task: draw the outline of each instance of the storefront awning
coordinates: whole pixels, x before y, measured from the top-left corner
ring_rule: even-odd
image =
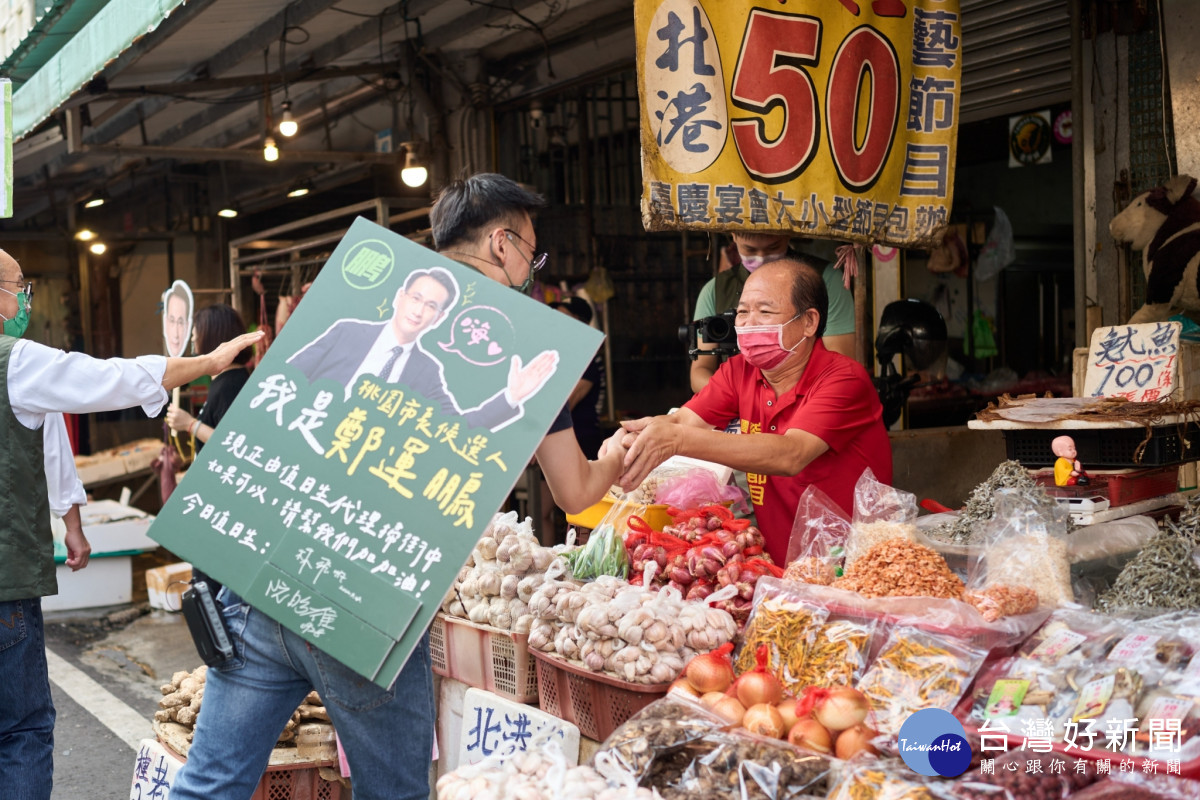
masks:
[[[140,38],[151,32],[177,8],[184,4],[184,0],[111,0],[56,53],[13,94],[13,140],[18,140],[31,132],[63,103]]]

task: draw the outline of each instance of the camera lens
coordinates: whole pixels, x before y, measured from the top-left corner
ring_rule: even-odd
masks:
[[[709,342],[719,343],[729,341],[734,338],[734,332],[732,327],[724,316],[714,316],[707,319],[707,337]]]
[[[696,336],[694,332],[694,328],[692,324],[681,324],[678,329],[677,334],[681,343],[689,347],[695,347]]]

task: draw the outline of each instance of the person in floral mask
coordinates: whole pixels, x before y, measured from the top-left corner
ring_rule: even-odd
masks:
[[[855,360],[827,349],[822,340],[828,305],[826,285],[815,268],[788,256],[757,268],[747,280],[737,305],[735,329],[740,352],[722,364],[704,388],[674,414],[624,422],[626,455],[620,485],[627,490],[637,487],[651,470],[675,454],[723,464],[747,472],[752,504],[769,553],[777,564],[784,564],[795,513],[803,491],[814,484],[851,516],[854,485],[868,466],[880,482],[892,482],[892,454],[879,400],[867,371]],[[740,419],[741,435],[727,436],[722,429],[733,419]]]
[[[760,266],[788,257],[796,258],[810,265],[821,274],[830,301],[823,340],[828,349],[853,357],[855,342],[855,321],[853,295],[844,285],[842,273],[825,260],[809,254],[797,254],[789,250],[790,236],[784,233],[732,233],[732,245],[723,251],[722,270],[702,287],[697,299],[693,319],[698,320],[717,315],[736,307],[739,296],[750,274]],[[693,392],[699,392],[715,372],[720,363],[718,356],[701,355],[693,361],[690,370],[690,384]],[[711,349],[714,345],[698,342],[699,350]]]

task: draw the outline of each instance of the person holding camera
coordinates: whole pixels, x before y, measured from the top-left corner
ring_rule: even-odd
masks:
[[[746,233],[736,232],[732,234],[733,246],[723,250],[723,260],[727,258],[731,265],[705,284],[700,290],[693,318],[697,322],[734,310],[749,275],[760,266],[790,256],[808,264],[821,273],[829,301],[828,318],[823,340],[827,349],[853,358],[855,325],[853,295],[845,287],[841,276],[830,262],[808,254],[789,253],[789,235],[781,233]],[[690,384],[693,392],[699,392],[713,376],[722,360],[719,355],[700,355],[694,359],[690,368]],[[718,345],[700,340],[694,344],[700,350],[716,350]]]
[[[751,501],[770,556],[783,565],[800,496],[811,485],[817,486],[850,515],[857,478],[869,467],[884,484],[892,481],[892,455],[880,401],[867,371],[856,361],[826,348],[822,340],[828,304],[825,282],[813,267],[791,257],[758,268],[748,279],[737,305],[735,331],[740,352],[721,365],[706,386],[674,414],[624,422],[626,454],[619,483],[626,491],[638,486],[653,469],[675,454],[720,463],[748,473]],[[720,430],[732,420],[739,420],[742,435],[728,436]]]

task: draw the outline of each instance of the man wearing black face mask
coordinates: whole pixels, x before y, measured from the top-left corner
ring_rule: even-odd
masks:
[[[822,341],[828,302],[823,278],[811,266],[786,258],[760,266],[748,277],[737,306],[736,331],[740,353],[722,364],[708,384],[675,414],[622,423],[631,433],[624,442],[629,449],[620,483],[627,490],[637,486],[652,469],[674,454],[689,456],[724,464],[747,473],[752,503],[768,551],[777,563],[783,564],[799,498],[809,485],[816,485],[849,514],[852,508],[854,486],[865,468],[870,467],[878,480],[890,484],[892,472],[891,449],[878,396],[865,369],[854,360],[828,350]],[[727,436],[720,431],[731,419],[740,419],[743,435]]]

